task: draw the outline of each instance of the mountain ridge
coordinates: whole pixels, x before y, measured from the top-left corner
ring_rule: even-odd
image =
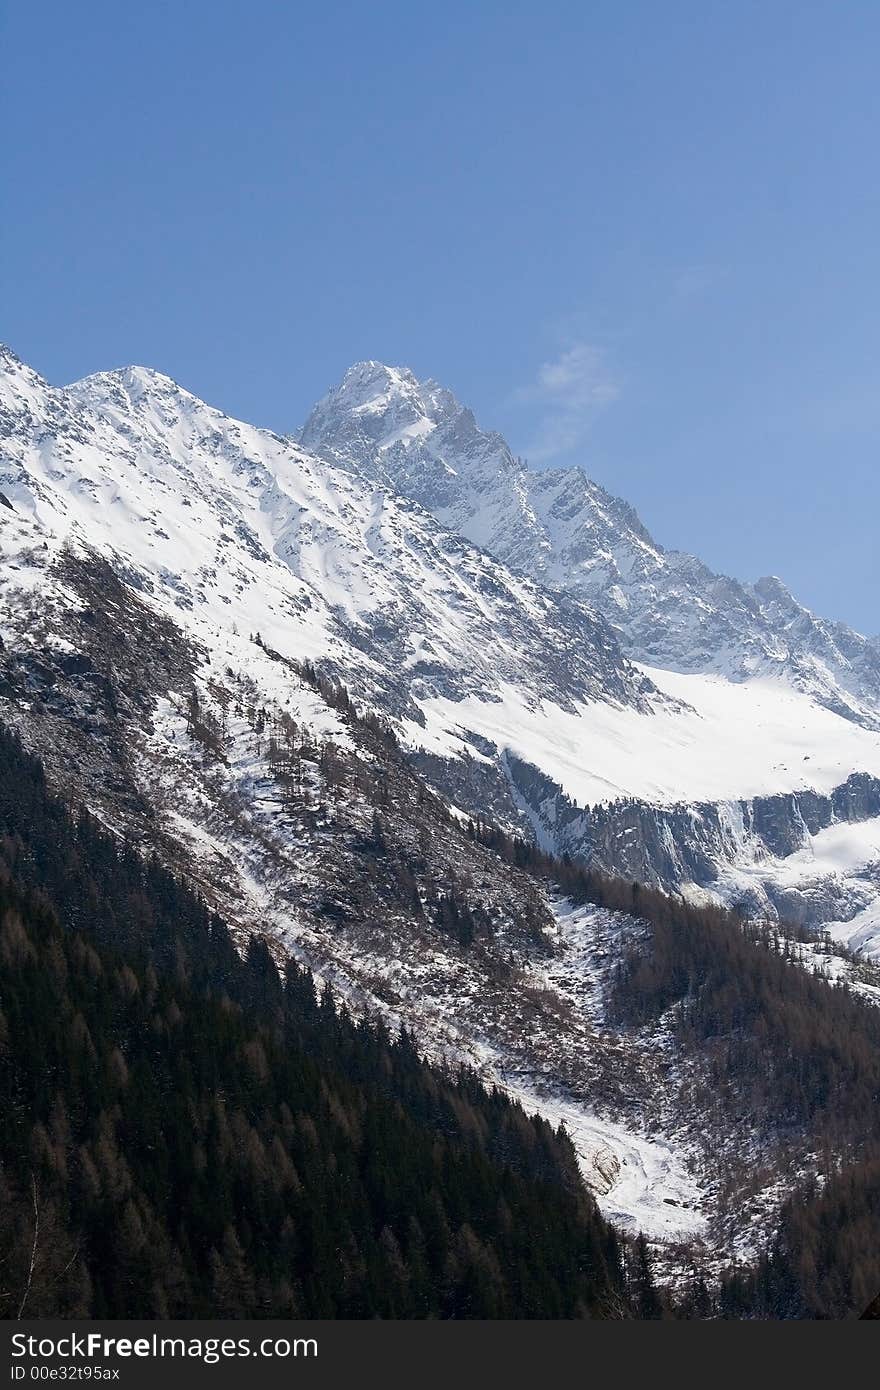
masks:
[[[101,544],[126,551],[126,561],[153,581],[158,566],[178,608],[233,608],[237,619],[265,632],[283,651],[293,625],[301,648],[293,654],[335,662],[353,686],[419,718],[409,690],[488,684],[500,673],[521,678],[544,631],[555,632],[553,669],[532,667],[531,686],[556,689],[562,701],[599,696],[640,702],[651,689],[648,681],[625,664],[603,622],[576,601],[551,595],[440,528],[430,514],[337,468],[333,474],[280,436],[230,419],[160,373],[137,367],[95,374],[61,391],[21,366],[12,372],[24,386],[7,401],[1,487],[24,521],[30,516],[60,535],[102,537]],[[446,603],[447,633],[427,646],[414,635],[429,628],[439,602]],[[371,628],[379,628],[384,651],[377,662]],[[54,430],[51,464],[42,457],[43,443]],[[520,630],[517,659],[509,639]],[[401,646],[398,660],[390,659],[393,644]],[[504,626],[504,644],[493,634]]]
[[[420,383],[412,372],[372,362],[357,364],[316,405],[296,437],[323,456],[386,481],[519,572],[586,598],[605,615],[631,659],[681,672],[716,673],[738,681],[778,672],[841,716],[880,729],[880,665],[873,642],[846,625],[821,618],[799,603],[780,579],[771,575],[749,584],[714,572],[694,555],[661,547],[651,536],[632,506],[592,481],[581,467],[534,470],[517,458],[497,432],[480,430],[471,411],[433,382]],[[434,407],[440,391],[443,409]]]
[[[829,856],[800,811],[816,794],[856,815],[842,790],[852,775],[880,776],[880,742],[867,719],[840,718],[826,690],[782,676],[682,673],[627,659],[611,624],[580,593],[537,580],[497,558],[393,485],[391,475],[406,466],[425,486],[437,477],[454,492],[463,474],[495,489],[496,517],[514,515],[497,488],[499,472],[516,484],[523,471],[499,435],[481,433],[472,414],[441,387],[376,363],[358,364],[345,376],[348,416],[356,425],[352,457],[327,459],[278,434],[235,421],[152,368],[132,367],[94,374],[68,388],[52,388],[7,350],[0,378],[4,558],[0,590],[9,611],[0,628],[9,651],[31,666],[37,628],[54,653],[63,653],[70,593],[65,548],[98,557],[211,659],[238,671],[258,668],[267,691],[277,696],[289,661],[317,663],[324,677],[343,683],[361,705],[391,719],[410,756],[437,788],[467,815],[486,815],[615,873],[636,864],[629,842],[640,823],[649,841],[674,833],[675,853],[651,851],[643,866],[650,881],[677,864],[670,886],[687,887],[687,865],[702,865],[695,886],[727,902],[760,904],[771,916],[778,899],[803,922],[824,924],[874,950],[877,884],[871,835],[858,832],[859,855]],[[635,512],[596,490],[604,521],[648,556],[655,555]],[[424,453],[426,411],[435,417],[458,466]],[[567,533],[576,531],[585,479],[565,472],[535,476],[574,491]],[[740,822],[767,827],[782,815],[785,835],[730,832]],[[389,476],[353,456],[367,441]],[[532,544],[527,496],[521,491],[513,500]],[[766,582],[765,601],[784,606],[786,590]]]

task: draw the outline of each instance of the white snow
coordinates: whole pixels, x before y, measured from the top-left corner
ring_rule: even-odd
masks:
[[[776,874],[781,883],[797,883],[806,872],[812,874],[851,873],[875,862],[880,866],[880,816],[861,822],[843,822],[832,825],[810,836],[802,849],[780,861]]]
[[[0,485],[15,509],[0,508],[0,628],[36,591],[74,602],[50,567],[65,540],[105,555],[199,644],[213,667],[258,671],[261,688],[295,717],[319,718],[295,712],[302,693],[291,669],[249,639],[256,633],[287,659],[331,662],[362,703],[385,711],[411,695],[425,717],[398,722],[409,746],[484,761],[509,752],[541,768],[581,806],[633,797],[657,805],[712,802],[729,806],[728,882],[732,889],[769,871],[781,888],[836,874],[850,896],[833,907],[842,936],[853,911],[852,936],[872,949],[875,919],[861,916],[875,892],[862,874],[871,852],[856,826],[839,827],[790,861],[757,864],[737,807],[738,800],[811,788],[827,793],[856,771],[880,776],[880,733],[836,716],[783,674],[734,681],[718,674],[679,674],[651,666],[641,668],[660,692],[645,707],[624,664],[605,666],[551,594],[445,531],[429,514],[391,490],[208,406],[159,373],[137,367],[98,375],[60,392],[5,353],[0,381],[6,431]],[[442,389],[376,363],[364,363],[345,378],[351,407],[389,455],[422,458],[429,422],[474,485],[517,470],[499,436],[483,435],[472,458],[473,422]],[[582,485],[558,477],[544,480],[546,506],[560,524],[582,505]],[[560,645],[584,658],[575,680],[551,675]],[[623,524],[620,505],[594,488],[593,505],[604,526]],[[614,562],[622,574],[634,562],[629,551]],[[487,487],[484,521],[499,495]],[[648,545],[633,531],[632,554]],[[629,704],[613,694],[623,683]]]
[[[868,960],[880,964],[880,900],[875,900],[848,921],[832,921],[824,925],[833,940],[848,947],[852,951],[857,952]]]
[[[458,702],[440,696],[420,700],[428,728],[412,723],[405,728],[409,741],[439,754],[462,754],[471,731],[543,769],[579,805],[592,805],[631,796],[656,804],[723,801],[812,788],[826,793],[842,783],[854,770],[880,775],[880,735],[833,714],[779,678],[736,683],[715,675],[684,675],[642,666],[646,675],[662,690],[687,706],[659,705],[650,713],[594,701],[569,711],[546,700],[528,702],[514,686],[502,686],[498,700],[484,700],[473,694]]]
[[[47,566],[65,540],[98,549],[143,584],[148,598],[202,644],[208,669],[252,674],[263,697],[320,736],[346,743],[346,728],[317,695],[250,638],[256,632],[287,659],[330,658],[367,692],[393,662],[411,678],[426,723],[401,722],[410,745],[486,761],[472,734],[539,766],[582,806],[631,796],[656,804],[723,802],[809,788],[829,792],[856,770],[880,776],[880,735],[831,713],[781,675],[743,680],[641,667],[662,694],[645,710],[602,699],[563,706],[547,697],[556,599],[446,532],[427,513],[379,485],[204,405],[160,374],[137,368],[89,379],[66,392],[55,392],[26,369],[0,379],[13,423],[0,479],[16,510],[0,509],[0,629],[17,598],[42,588],[58,597],[63,587]],[[604,1211],[622,1226],[661,1241],[700,1236],[706,1203],[685,1140],[673,1133],[647,1132],[590,1108],[480,1040],[477,972],[464,992],[461,964],[445,998],[402,952],[399,962],[375,961],[437,1043],[476,1059],[504,1089],[567,1130]],[[223,860],[262,919],[293,949],[302,946],[306,931],[261,874],[259,835],[283,837],[292,862],[298,849],[251,733],[233,720],[230,760],[217,780],[247,805],[238,842],[223,823],[205,823],[210,800],[199,778],[185,775],[183,712],[170,701],[160,701],[143,756],[145,774],[162,780],[171,818],[195,858]],[[448,404],[408,375],[367,363],[349,374],[352,407],[383,456],[424,448]],[[787,860],[753,862],[740,816],[731,834],[739,883],[773,874],[781,888],[836,876],[849,887],[880,858],[880,820],[828,827]],[[559,950],[531,968],[530,980],[570,1002],[592,1050],[602,1030],[602,944],[595,941],[597,912],[555,903]],[[831,936],[880,957],[880,907],[875,900],[847,922],[831,923]],[[668,562],[635,533],[621,551],[596,550],[588,564],[628,579],[643,550],[652,564]],[[488,492],[467,533],[487,544],[510,522],[512,513]],[[476,463],[488,476],[512,463],[498,437],[488,437]],[[471,692],[461,698],[425,693],[433,667]],[[546,481],[545,515],[566,505],[570,480]],[[842,979],[839,957],[815,955],[811,966]],[[619,520],[596,490],[596,515],[611,529]],[[407,407],[387,422],[383,403],[397,394]],[[386,620],[393,636],[373,640],[369,623]],[[530,494],[523,490],[516,514],[531,515]],[[633,596],[624,584],[616,591],[623,610]],[[444,479],[459,470],[440,458]]]
[[[592,1113],[572,1102],[530,1088],[504,1076],[501,1083],[508,1094],[519,1100],[528,1111],[537,1111],[556,1127],[562,1122],[574,1145],[585,1179],[590,1186],[604,1215],[618,1226],[632,1234],[643,1232],[648,1239],[665,1242],[692,1239],[703,1234],[706,1224],[702,1188],[687,1168],[684,1154],[665,1139],[644,1137],[633,1129]]]
[[[872,642],[842,625],[826,621],[800,604],[777,577],[750,584],[712,572],[693,555],[666,550],[649,536],[632,508],[590,480],[580,468],[534,469],[515,457],[500,434],[480,428],[472,413],[434,381],[418,381],[411,371],[371,362],[358,364],[316,405],[300,436],[309,447],[388,485],[430,510],[445,527],[459,532],[517,571],[585,599],[609,617],[629,655],[674,671],[710,672],[737,680],[783,675],[829,708],[847,707],[859,723],[876,728],[880,711],[880,669]]]
[[[359,697],[369,697],[405,676],[423,688],[490,689],[503,671],[532,692],[545,683],[547,633],[581,651],[587,636],[549,594],[443,530],[428,512],[270,433],[222,415],[159,374],[138,368],[90,377],[65,391],[53,390],[18,363],[3,377],[11,405],[0,480],[15,509],[1,514],[3,578],[19,587],[27,582],[22,547],[49,547],[33,574],[46,567],[64,542],[96,549],[137,579],[156,602],[211,650],[226,632],[257,633],[287,658],[332,661]],[[593,675],[588,653],[581,659],[585,682],[601,688],[602,670]]]
[[[649,1239],[666,1242],[700,1237],[705,1228],[706,1196],[695,1174],[696,1157],[685,1139],[656,1131],[649,1134],[547,1086],[546,1081],[516,1075],[492,1058],[503,1088],[530,1110],[537,1110],[556,1127],[562,1122],[574,1145],[585,1178],[606,1216],[631,1233],[641,1230]],[[629,916],[588,905],[579,905],[560,895],[548,900],[556,928],[551,932],[552,956],[534,959],[528,970],[528,983],[551,988],[558,998],[568,1001],[579,1021],[585,1022],[597,1037],[604,1035],[617,1048],[641,1054],[639,1066],[644,1067],[646,1047],[654,1063],[665,1046],[659,1035],[648,1042],[607,1031],[604,999],[624,939],[640,926]]]

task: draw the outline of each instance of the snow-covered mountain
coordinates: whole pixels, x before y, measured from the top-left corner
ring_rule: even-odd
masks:
[[[499,434],[480,430],[472,413],[434,381],[421,382],[409,371],[366,361],[355,365],[314,409],[299,436],[304,446],[414,498],[449,528],[461,533],[520,573],[588,600],[606,616],[632,659],[676,672],[718,674],[738,681],[779,675],[826,707],[869,728],[880,728],[880,655],[875,644],[843,624],[821,619],[799,604],[778,578],[764,578],[751,585],[717,574],[692,555],[667,551],[651,537],[631,506],[590,480],[580,468],[533,470],[517,459]]]
[[[576,470],[532,474],[441,387],[376,363],[360,364],[313,412],[299,444],[229,418],[154,370],[128,367],[57,390],[5,351],[0,376],[5,599],[57,589],[60,555],[95,552],[208,653],[234,648],[242,665],[254,661],[252,635],[286,661],[309,660],[394,724],[415,763],[453,805],[531,831],[540,842],[647,881],[691,885],[772,916],[778,910],[872,946],[880,874],[870,835],[853,837],[858,850],[834,865],[812,847],[812,835],[841,819],[860,824],[880,815],[880,742],[870,688],[872,645],[846,630],[832,643],[829,626],[785,601],[774,580],[748,590],[654,544],[628,505],[609,497]],[[845,793],[850,778],[869,779],[856,797]],[[862,662],[846,665],[845,646]]]
[[[285,439],[230,419],[156,372],[138,367],[97,375],[56,391],[7,352],[0,381],[4,438],[0,487],[23,525],[46,535],[49,551],[69,543],[99,548],[140,586],[172,606],[200,634],[213,627],[259,632],[285,655],[315,660],[384,710],[420,720],[419,698],[463,698],[514,686],[530,704],[547,695],[564,705],[598,699],[644,709],[649,696],[662,703],[647,679],[625,661],[605,622],[579,601],[543,589],[439,525],[431,515],[409,500],[308,454]]]
[[[375,425],[372,453],[316,455],[308,430],[301,444],[229,418],[155,371],[130,367],[55,389],[8,352],[0,353],[0,715],[42,759],[54,786],[187,876],[240,932],[264,932],[276,950],[303,958],[352,1002],[414,1026],[426,1051],[470,1060],[509,1090],[571,1129],[587,1176],[615,1219],[664,1239],[689,1238],[728,1252],[767,1212],[743,1155],[759,1140],[746,1113],[729,1131],[723,1169],[692,1102],[695,1062],[680,1065],[666,1024],[622,1031],[604,1011],[615,962],[643,928],[624,913],[575,906],[470,834],[467,814],[533,834],[539,842],[635,877],[749,902],[759,910],[836,921],[870,951],[880,899],[880,736],[867,719],[843,718],[787,671],[734,681],[716,671],[683,673],[630,661],[602,613],[521,556],[498,557],[490,533],[467,539],[467,520],[381,465],[387,454],[450,483],[449,508],[460,476],[483,478],[488,520],[500,537],[509,500],[497,480],[524,474],[497,436],[482,435],[446,393],[384,368],[350,372],[352,414],[364,439]],[[448,458],[401,443],[429,433],[410,410],[412,392],[443,416]],[[853,965],[817,946],[810,967],[850,978]],[[733,1220],[715,1201],[724,1183],[744,1195]],[[637,534],[638,522],[620,502],[619,529]],[[387,409],[374,410],[376,379],[388,383]],[[532,542],[529,499],[521,497],[525,547]],[[469,916],[444,917],[451,894]]]
[[[619,1075],[620,1041],[598,1037],[592,1015],[571,1019],[531,960],[544,960],[559,909],[550,894],[467,836],[459,811],[442,803],[370,712],[418,731],[426,701],[513,690],[528,708],[548,694],[561,708],[666,708],[671,702],[623,658],[606,624],[577,601],[544,590],[443,528],[418,505],[210,408],[158,373],[132,367],[56,390],[6,351],[0,374],[0,715],[43,760],[51,781],[74,805],[83,800],[103,822],[186,875],[239,931],[264,933],[279,954],[295,954],[350,1002],[415,1028],[426,1053],[468,1060],[523,1099],[572,1125],[585,1172],[618,1220],[667,1238],[703,1232],[702,1185],[684,1163],[696,1140],[665,1137],[659,1111],[648,1134],[648,1107],[662,1091],[651,1047],[637,1043],[626,1075]],[[436,905],[455,889],[459,904],[472,904],[483,940],[468,952],[435,923]],[[498,754],[487,746],[473,761],[492,769]],[[342,679],[365,715],[360,719],[335,681]]]
[[[699,885],[749,910],[790,915],[877,950],[880,800],[876,751],[880,717],[880,656],[876,641],[810,613],[775,577],[751,585],[714,573],[692,555],[666,551],[652,538],[629,503],[612,496],[577,468],[532,471],[496,433],[483,431],[449,391],[404,369],[367,361],[353,366],[312,412],[298,438],[322,456],[413,498],[443,522],[520,572],[553,589],[582,597],[606,617],[626,653],[653,683],[681,704],[643,718],[597,706],[574,717],[545,705],[527,710],[508,692],[501,706],[470,695],[464,702],[430,700],[423,735],[411,732],[436,780],[443,784],[450,757],[468,747],[470,731],[507,753],[505,766],[521,808],[541,841],[648,880]],[[832,863],[815,838],[841,819],[874,825]],[[851,797],[848,778],[867,775],[869,780]]]

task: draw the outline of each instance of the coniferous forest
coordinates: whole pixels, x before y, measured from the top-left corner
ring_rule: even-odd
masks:
[[[47,791],[40,765],[5,732],[0,735],[0,1023],[2,1131],[0,1225],[2,1316],[445,1317],[622,1317],[654,1302],[646,1261],[634,1259],[627,1277],[621,1245],[579,1180],[570,1141],[468,1075],[428,1068],[405,1033],[393,1038],[379,1025],[354,1022],[294,964],[281,979],[265,946],[257,941],[241,960],[223,923],[167,872],[111,838],[87,814],[74,819]]]

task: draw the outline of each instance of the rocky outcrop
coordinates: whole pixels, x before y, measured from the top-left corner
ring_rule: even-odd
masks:
[[[857,823],[880,817],[880,779],[856,772],[829,794],[809,791],[734,801],[665,807],[628,799],[596,807],[578,807],[540,770],[508,753],[506,763],[513,790],[536,836],[559,853],[568,853],[606,871],[646,883],[676,888],[690,883],[717,893],[747,911],[775,914],[809,926],[832,920],[846,921],[869,902],[880,887],[880,872],[875,889],[873,865],[857,875],[855,884],[834,873],[812,875],[807,864],[801,883],[779,883],[778,864],[808,847],[810,838],[840,822]]]

